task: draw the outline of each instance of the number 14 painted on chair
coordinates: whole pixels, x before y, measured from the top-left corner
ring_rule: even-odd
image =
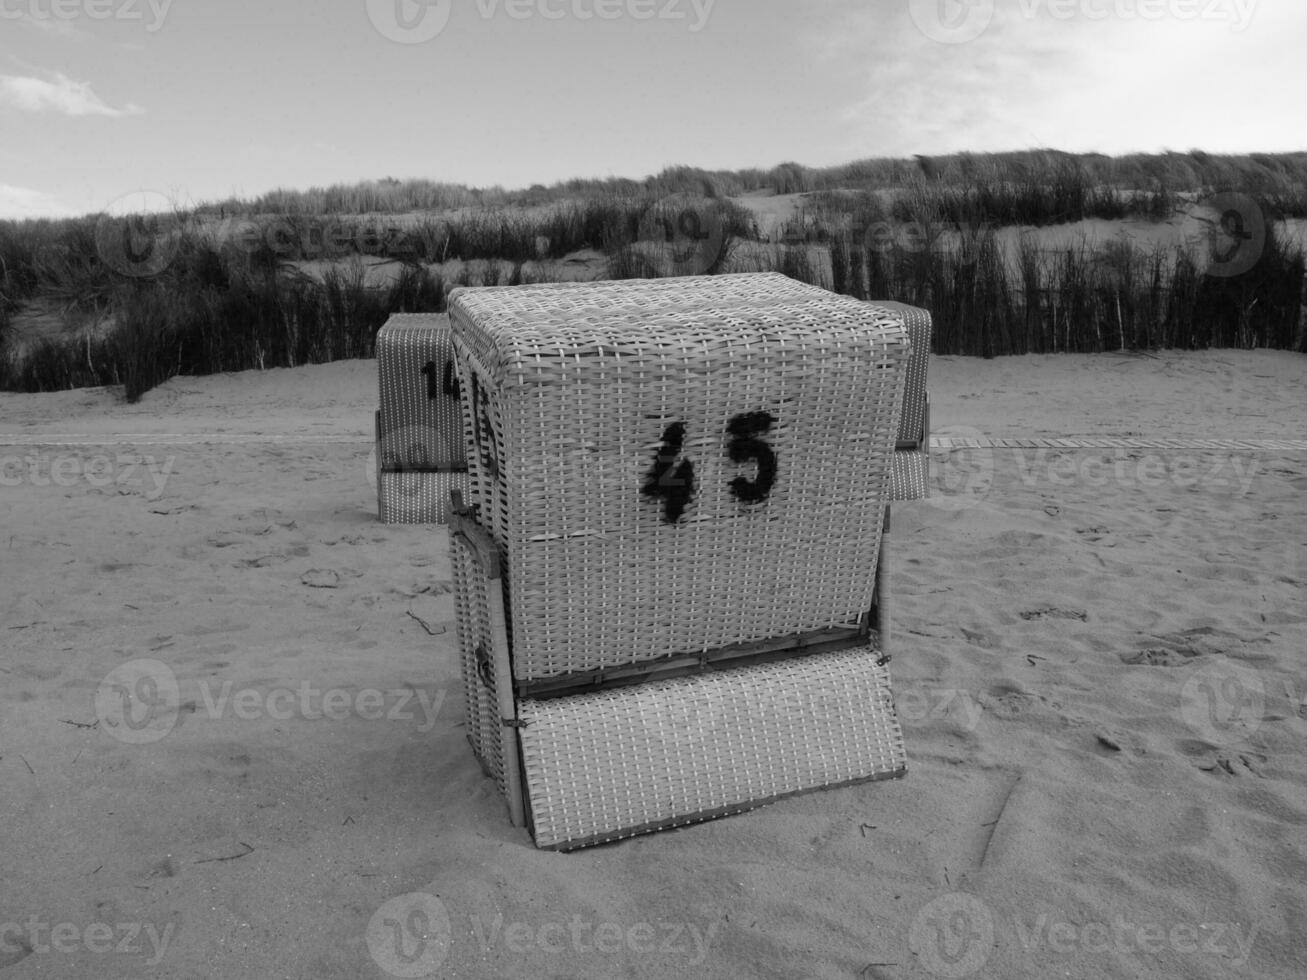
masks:
[[[770,432],[777,419],[765,411],[739,414],[729,420],[727,430],[731,437],[726,447],[731,461],[738,464],[756,463],[757,471],[754,481],[738,476],[730,482],[731,493],[742,503],[762,503],[768,498],[776,482],[778,470],[777,456],[769,444],[759,437]],[[682,457],[686,430],[685,423],[675,422],[665,429],[660,446],[641,490],[643,497],[663,500],[663,523],[677,524],[694,497],[696,486],[694,463]]]

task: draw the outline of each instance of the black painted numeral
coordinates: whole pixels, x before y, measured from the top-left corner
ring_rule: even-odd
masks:
[[[767,500],[776,483],[779,468],[777,455],[769,444],[760,438],[771,431],[777,420],[767,412],[752,412],[734,416],[728,421],[727,430],[731,438],[727,445],[727,452],[732,462],[742,465],[755,462],[757,471],[753,481],[741,476],[732,480],[729,485],[734,497],[742,503],[753,504]],[[646,498],[663,500],[663,523],[674,524],[681,519],[695,494],[694,466],[690,460],[682,458],[687,428],[683,422],[676,422],[666,428],[653,465],[647,473],[641,492]]]
[[[678,422],[667,427],[653,465],[647,474],[642,493],[647,498],[663,500],[663,523],[674,524],[679,521],[694,495],[694,466],[688,459],[680,459],[684,443],[685,433],[685,424]]]
[[[736,415],[728,422],[728,432],[733,436],[728,446],[729,456],[733,463],[742,464],[754,461],[757,465],[756,480],[750,481],[743,477],[737,477],[730,482],[731,491],[737,499],[745,503],[758,503],[766,500],[775,485],[778,469],[777,457],[772,448],[758,437],[769,432],[777,420],[767,412],[754,412]]]
[[[427,378],[427,398],[433,401],[440,397],[442,390],[444,395],[457,399],[461,393],[452,360],[445,362],[443,376],[438,382],[439,369],[435,361],[428,361],[421,369],[421,374]]]
[[[427,396],[429,400],[434,400],[438,398],[439,394],[439,390],[437,380],[437,364],[433,361],[428,361],[421,369],[421,374],[426,377],[427,391]]]
[[[479,382],[476,374],[472,374],[472,388],[471,407],[475,442],[483,465],[492,477],[499,477],[497,435],[490,420],[489,397]]]

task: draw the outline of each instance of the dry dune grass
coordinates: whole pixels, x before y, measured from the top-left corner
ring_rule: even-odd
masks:
[[[371,339],[389,312],[439,312],[452,285],[772,270],[861,298],[895,297],[933,310],[938,352],[991,356],[1036,351],[1222,346],[1303,349],[1303,229],[1307,216],[1307,158],[1297,155],[1226,158],[1197,153],[1117,159],[1040,152],[860,163],[821,171],[788,164],[766,171],[717,172],[676,167],[644,181],[578,181],[520,192],[394,181],[271,195],[252,202],[221,202],[189,214],[116,224],[94,218],[0,226],[0,387],[32,391],[122,383],[133,398],[176,371],[194,374],[296,364],[371,353]],[[1243,221],[1265,220],[1270,234],[1242,248],[1253,265],[1214,261],[1229,245],[1197,202],[1232,191]],[[124,276],[122,248],[103,254],[116,237],[146,249]],[[63,331],[39,312],[53,304],[62,312]]]

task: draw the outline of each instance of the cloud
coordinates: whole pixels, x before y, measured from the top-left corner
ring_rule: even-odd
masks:
[[[133,103],[121,108],[114,108],[104,103],[91,89],[88,83],[76,82],[57,72],[53,81],[27,76],[0,75],[0,105],[34,113],[52,112],[72,116],[95,116],[118,117],[141,114],[144,110]]]
[[[0,219],[53,218],[72,216],[74,212],[63,204],[54,196],[44,192],[28,188],[0,184]]]

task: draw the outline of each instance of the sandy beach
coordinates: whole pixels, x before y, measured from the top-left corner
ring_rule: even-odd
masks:
[[[1293,978],[1307,975],[1307,446],[1307,357],[1276,351],[934,358],[929,377],[936,437],[963,448],[935,451],[936,496],[895,506],[895,692],[910,755],[906,779],[806,795],[736,817],[569,854],[541,852],[516,828],[466,743],[445,529],[379,525],[368,465],[378,380],[371,360],[169,381],[130,407],[113,388],[0,397],[0,974],[2,978],[682,977],[687,978]],[[124,690],[167,707],[136,729],[122,714]]]

